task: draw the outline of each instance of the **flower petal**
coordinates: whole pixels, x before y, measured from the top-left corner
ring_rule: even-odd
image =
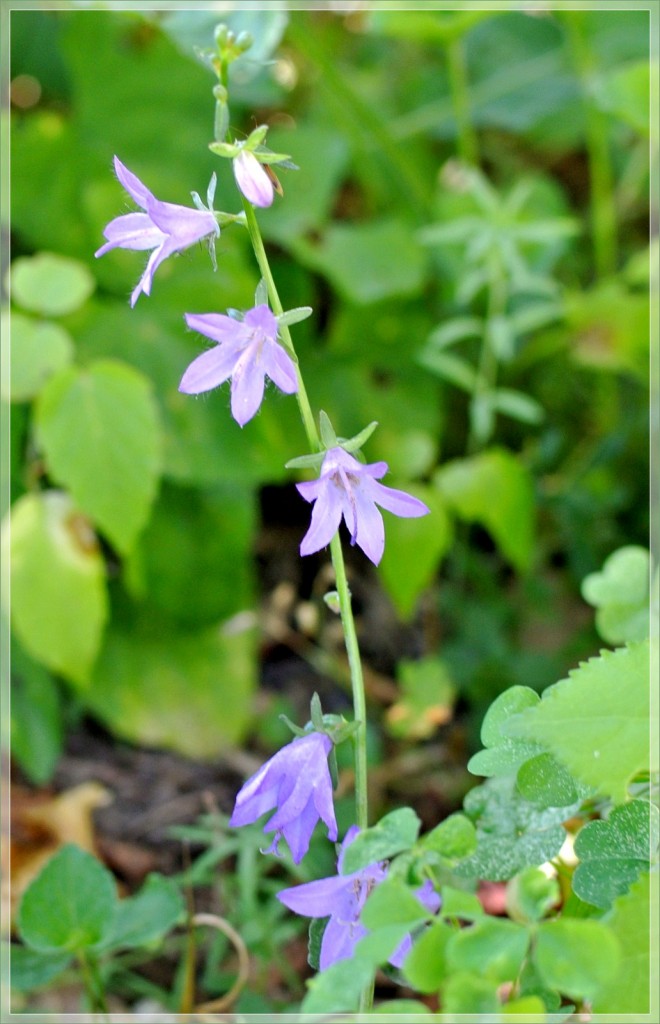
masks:
[[[119,247],[134,250],[148,250],[160,245],[165,240],[165,236],[152,222],[149,216],[144,213],[131,213],[114,218],[104,229],[104,236],[108,241],[94,253],[98,257],[115,248]]]
[[[266,374],[277,386],[280,390],[287,394],[292,394],[298,392],[298,379],[294,362],[281,345],[276,342],[265,342],[262,354],[262,362]]]
[[[274,197],[274,190],[273,185],[267,173],[263,168],[253,153],[243,149],[233,160],[233,170],[238,187],[247,200],[255,206],[263,208],[271,205]]]
[[[236,353],[229,347],[218,345],[204,352],[193,360],[186,370],[179,385],[179,392],[190,394],[199,394],[217,387],[223,383],[231,376],[236,360]]]
[[[257,412],[263,399],[265,384],[264,368],[256,361],[255,343],[252,343],[241,355],[235,365],[232,377],[231,398],[231,409],[233,417],[242,428]]]
[[[358,922],[344,922],[331,915],[323,935],[319,960],[320,971],[324,971],[335,962],[352,958],[355,946],[359,940],[367,934],[367,929]]]
[[[369,496],[362,481],[361,486],[356,487],[354,492],[355,496],[357,525],[356,542],[374,564],[378,565],[382,557],[384,546],[384,525],[381,515],[373,501]]]
[[[277,895],[278,900],[294,912],[306,917],[324,917],[332,914],[345,891],[352,883],[351,876],[344,877],[338,876],[334,876],[322,879],[280,891]]]
[[[328,828],[328,839],[334,842],[337,838],[337,824],[334,809],[332,794],[332,783],[328,770],[327,779],[322,780],[321,784],[314,787],[313,792],[313,802],[317,814]]]
[[[277,321],[267,304],[263,303],[254,307],[246,312],[244,318],[244,322],[249,328],[262,331],[265,336],[274,342],[277,337],[278,329]]]
[[[300,554],[304,556],[320,550],[329,544],[339,527],[342,515],[342,505],[341,496],[333,486],[327,481],[321,480],[318,495],[313,508],[310,526],[300,545]]]
[[[218,226],[213,214],[205,210],[199,210],[165,202],[150,197],[147,203],[147,211],[156,226],[172,239],[173,251],[178,251],[189,247],[207,236],[219,234]]]
[[[319,819],[318,813],[310,796],[307,804],[301,813],[296,815],[293,819],[282,826],[281,831],[290,848],[294,863],[298,865],[308,851],[311,836]],[[264,831],[271,831],[270,823]]]
[[[226,343],[231,342],[236,345],[236,353],[238,357],[240,346],[248,334],[243,323],[223,314],[195,314],[185,313],[185,319],[188,327],[199,332],[214,341]]]
[[[147,201],[153,198],[153,195],[139,179],[123,165],[121,161],[115,155],[114,160],[114,165],[116,176],[124,188],[131,196],[136,203],[144,209],[146,209]]]
[[[400,517],[408,518],[419,517],[430,513],[430,509],[420,500],[400,490],[388,487],[370,479],[364,481],[364,489],[371,499],[383,508]]]

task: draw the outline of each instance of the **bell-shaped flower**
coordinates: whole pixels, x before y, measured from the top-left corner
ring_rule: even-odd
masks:
[[[351,958],[357,942],[369,932],[359,919],[366,901],[373,888],[383,882],[387,876],[387,865],[383,862],[373,863],[358,871],[345,875],[341,874],[345,851],[359,833],[358,826],[351,826],[342,843],[337,863],[338,875],[280,891],[276,897],[293,912],[312,918],[329,918],[324,931],[320,949],[319,966],[322,971],[338,961]],[[414,893],[431,914],[439,910],[440,898],[429,881]],[[389,959],[394,966],[400,966],[412,944],[412,936],[407,934]]]
[[[430,510],[422,501],[402,491],[385,486],[377,481],[389,470],[385,462],[363,464],[338,445],[327,451],[322,462],[320,476],[317,480],[297,484],[297,488],[305,500],[314,503],[310,527],[300,545],[300,555],[312,554],[328,544],[336,532],[343,518],[350,532],[352,545],[356,543],[376,566],[380,562],[384,549],[384,524],[377,505],[400,517],[418,517],[428,514]]]
[[[315,731],[295,739],[272,757],[239,791],[230,821],[231,827],[252,824],[266,812],[276,807],[276,812],[265,825],[264,833],[276,832],[272,844],[265,852],[278,853],[278,843],[283,836],[290,848],[294,863],[299,863],[307,852],[312,833],[320,818],[328,828],[328,839],[337,840],[337,829],[332,796],[332,782],[327,758],[332,748],[332,740],[326,735]]]
[[[144,212],[133,212],[119,216],[110,221],[104,230],[105,244],[94,253],[97,258],[115,248],[122,248],[134,250],[152,250],[144,272],[131,296],[131,306],[135,305],[140,293],[150,294],[154,274],[159,265],[172,254],[188,248],[202,239],[218,237],[220,230],[215,216],[211,209],[190,208],[157,200],[141,181],[114,156],[115,173],[120,182],[135,202]],[[209,199],[211,205],[211,185]]]
[[[266,304],[261,304],[248,311],[241,321],[224,314],[185,314],[187,325],[216,342],[216,346],[196,357],[186,370],[179,385],[179,391],[189,394],[197,394],[211,390],[231,378],[231,409],[233,417],[242,426],[256,414],[262,402],[266,375],[285,393],[291,394],[299,390],[295,363],[277,340],[278,323],[275,317]]]
[[[247,200],[255,206],[263,208],[271,205],[274,198],[274,188],[273,183],[263,165],[259,162],[254,153],[246,149],[241,149],[237,156],[233,159],[233,169],[236,182],[240,190]]]

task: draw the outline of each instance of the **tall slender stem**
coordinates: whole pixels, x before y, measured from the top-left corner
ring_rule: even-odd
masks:
[[[329,545],[334,569],[342,623],[351,677],[355,720],[361,724],[354,737],[355,749],[355,791],[357,824],[362,830],[368,826],[367,754],[366,743],[366,704],[362,668],[356,629],[341,542],[337,532]],[[256,259],[263,278],[266,283],[272,308],[276,315],[281,315],[284,311],[271,270],[253,207],[247,200],[243,199],[247,226]],[[287,326],[282,325],[280,329],[282,341],[295,362],[298,381],[297,401],[310,450],[317,452],[322,449],[321,443],[290,332]]]
[[[96,960],[92,955],[84,950],[81,950],[78,955],[78,961],[80,965],[85,988],[90,1004],[90,1010],[94,1013],[99,1012],[107,1017],[109,1012]]]
[[[457,127],[457,140],[459,156],[466,162],[475,165],[479,162],[477,137],[470,118],[470,102],[464,44],[462,38],[455,37],[449,41],[447,48],[448,70],[453,109]]]

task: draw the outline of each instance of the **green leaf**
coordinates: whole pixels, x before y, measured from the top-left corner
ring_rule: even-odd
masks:
[[[470,819],[462,813],[458,812],[451,815],[420,839],[419,844],[420,848],[433,851],[450,860],[458,860],[473,853],[476,846],[476,834],[474,825]]]
[[[332,223],[317,245],[306,244],[303,249],[299,244],[295,254],[314,270],[325,275],[336,289],[347,301],[362,304],[374,303],[389,297],[419,294],[424,283],[425,259],[422,249],[418,246],[408,225],[398,220],[389,219],[355,224]]]
[[[492,392],[491,398],[494,409],[521,422],[535,425],[541,423],[545,417],[545,410],[536,400],[525,394],[512,389],[499,388]]]
[[[13,629],[28,654],[52,670],[79,684],[86,684],[100,645],[107,614],[104,562],[89,521],[77,511],[69,497],[59,491],[44,491],[23,496],[13,506],[10,519],[4,523],[2,537],[3,560],[10,567],[11,603],[11,618]]]
[[[453,525],[445,503],[433,488],[425,485],[406,483],[404,490],[426,503],[431,513],[420,518],[409,519],[386,515],[386,545],[380,568],[384,585],[400,615],[405,619],[411,618],[421,594],[435,578],[438,567],[451,545],[453,534]]]
[[[480,973],[470,973],[461,971],[451,975],[442,990],[442,999],[443,1015],[462,1014],[476,1015],[497,1013],[500,1008],[500,1003],[497,993],[497,984],[492,980],[483,978]]]
[[[577,779],[619,802],[624,801],[628,782],[637,771],[649,768],[649,694],[648,690],[649,646],[644,642],[611,652],[603,651],[600,656],[582,664],[565,679],[547,689],[540,703],[510,720],[505,727],[510,736],[539,742],[549,748]]]
[[[596,91],[595,98],[599,105],[607,111],[612,113],[631,126],[643,137],[648,138],[650,133],[649,99],[651,92],[651,74],[653,69],[654,80],[657,80],[657,61],[652,65],[647,59],[626,64],[607,75]]]
[[[516,781],[518,790],[530,802],[546,807],[552,806],[563,807],[573,803],[581,796],[576,782],[563,765],[551,753],[543,753],[531,758],[520,766]]]
[[[95,946],[106,938],[112,929],[117,903],[116,884],[112,875],[94,856],[72,844],[67,844],[52,857],[26,890],[19,908],[18,925],[21,938],[32,949],[45,952],[76,951]]]
[[[449,972],[456,973],[463,971],[482,975],[498,982],[511,981],[517,977],[529,945],[530,937],[526,928],[511,921],[488,917],[484,917],[471,926],[455,933],[448,943],[446,949],[447,964]]]
[[[619,971],[620,961],[620,947],[615,936],[608,926],[600,921],[563,919],[542,923],[539,927],[532,955],[534,964],[543,983],[570,998],[593,1001],[598,998],[605,987]]]
[[[502,726],[512,716],[518,714],[526,708],[535,706],[540,699],[537,693],[530,688],[521,686],[514,686],[506,690],[495,699],[486,712],[481,729],[481,739],[486,749],[475,754],[468,762],[468,770],[474,774],[489,777],[504,774],[508,774],[524,762],[538,754],[542,749],[538,744],[511,739],[502,732]]]
[[[386,815],[374,826],[359,833],[344,853],[342,874],[347,875],[360,870],[370,864],[390,858],[396,854],[409,849],[416,841],[421,823],[414,811],[407,806],[393,811]]]
[[[447,972],[446,946],[455,932],[454,928],[441,921],[436,921],[424,932],[413,945],[403,964],[403,972],[407,982],[414,988],[425,995],[438,992]]]
[[[308,936],[308,962],[314,971],[320,971],[320,956],[321,948],[324,932],[330,918],[326,917],[323,918],[313,918],[310,922]]]
[[[573,875],[572,883],[575,893],[584,901],[601,908],[608,908],[614,899],[627,891],[642,871],[648,870],[649,858],[654,856],[657,850],[660,819],[657,807],[645,801],[635,800],[614,808],[607,820],[590,822],[581,829],[575,841],[575,854],[581,860]]]
[[[4,338],[10,338],[10,373],[2,376],[2,398],[13,401],[24,401],[34,397],[52,375],[70,363],[73,357],[73,342],[68,332],[58,324],[37,321],[17,313],[4,311],[2,315],[1,331]]]
[[[423,366],[455,386],[471,394],[476,386],[476,374],[472,366],[464,360],[450,353],[437,351],[433,348],[428,347],[420,352],[417,361]]]
[[[626,546],[613,553],[605,562],[601,572],[588,575],[582,582],[582,594],[585,600],[596,608],[596,625],[600,634],[607,643],[616,644],[645,639],[649,631],[649,583],[650,563],[649,552],[640,546]]]
[[[506,450],[494,448],[472,457],[450,461],[435,474],[434,482],[441,493],[462,519],[479,522],[490,532],[505,557],[521,572],[529,568],[533,552],[534,534],[534,495],[531,477],[519,459]]]
[[[312,315],[313,311],[312,307],[306,306],[291,309],[284,312],[277,317],[278,326],[290,326],[300,322],[306,319]]]
[[[507,885],[507,911],[512,919],[525,924],[541,920],[551,908],[559,903],[561,898],[561,892],[559,884],[555,878],[549,878],[543,871],[536,867],[529,867],[514,877]]]
[[[427,342],[426,351],[443,349],[469,337],[481,337],[484,329],[484,321],[475,317],[459,317],[447,321],[435,328],[429,336]]]
[[[72,953],[50,954],[41,952],[13,943],[10,948],[11,989],[18,992],[27,992],[45,985],[62,973],[72,961]]]
[[[50,380],[39,396],[36,411],[37,436],[54,479],[68,488],[79,506],[123,554],[130,550],[148,518],[159,479],[161,438],[158,415],[149,383],[139,372],[119,362],[99,361],[87,369],[70,368],[62,371]]]
[[[360,917],[361,922],[369,929],[376,929],[396,924],[407,924],[411,930],[415,925],[431,918],[431,913],[416,897],[410,888],[397,879],[386,879],[370,893]]]
[[[400,1024],[402,1017],[413,1016],[418,1016],[424,1018],[434,1019],[434,1015],[426,1005],[416,1000],[408,999],[392,999],[383,1004],[376,1005],[370,1012],[370,1016],[375,1016],[382,1020],[384,1024]]]
[[[31,782],[41,785],[49,781],[62,751],[64,735],[62,705],[55,680],[41,666],[34,662],[14,642],[11,654],[11,752]]]
[[[58,254],[41,253],[30,257],[21,257],[15,260],[10,269],[10,283],[13,302],[26,310],[46,316],[59,316],[74,312],[90,297],[95,287],[95,281],[87,267],[76,260]]]
[[[650,897],[651,875],[645,872],[633,885],[628,893],[615,900],[612,913],[608,918],[609,926],[618,939],[621,947],[621,959],[620,970],[605,982],[593,1005],[594,1013],[618,1015],[630,1014],[639,1019],[650,1011],[649,999],[650,987]],[[657,888],[654,897],[654,906],[657,907]]]
[[[176,750],[189,757],[212,758],[229,744],[240,741],[249,722],[256,674],[254,632],[237,623],[235,629],[215,627],[196,631],[184,631],[176,628],[171,621],[145,609],[143,617],[135,620],[129,629],[116,624],[109,632],[95,669],[92,688],[85,695],[86,705],[117,735],[137,743]]]
[[[158,874],[154,873],[149,875],[143,886],[137,894],[119,901],[111,930],[102,943],[102,947],[104,951],[150,945],[160,939],[179,922],[184,912],[183,900],[177,885],[170,879]]]
[[[467,921],[475,920],[483,916],[484,912],[483,907],[476,894],[447,886],[442,886],[442,903],[438,915],[444,919],[457,919]]]

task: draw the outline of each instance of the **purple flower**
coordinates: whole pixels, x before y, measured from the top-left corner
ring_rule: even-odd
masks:
[[[294,863],[298,864],[307,852],[312,832],[320,818],[328,828],[328,836],[333,842],[338,837],[332,797],[332,784],[327,761],[332,745],[330,738],[324,734],[313,732],[294,740],[271,758],[238,792],[230,826],[241,826],[255,822],[261,815],[275,807],[277,811],[264,828],[265,833],[276,831],[271,845],[265,852],[278,853],[278,842],[282,835],[290,847]]]
[[[347,875],[339,875],[283,890],[276,897],[291,910],[303,916],[315,918],[329,917],[322,939],[319,962],[322,971],[334,963],[352,957],[355,944],[369,932],[360,921],[360,916],[366,901],[373,888],[385,880],[387,873],[387,866],[382,862],[369,865],[361,870]],[[432,914],[440,908],[440,898],[429,881],[414,893]],[[412,939],[408,934],[390,957],[390,963],[397,967],[401,965],[412,944]],[[358,826],[351,826],[342,842],[337,867],[341,871],[345,851],[359,833]]]
[[[377,482],[389,469],[385,462],[362,464],[341,447],[333,447],[325,455],[318,480],[297,484],[297,488],[305,500],[315,503],[312,514],[310,527],[300,546],[300,555],[307,555],[319,550],[328,544],[336,532],[343,517],[351,534],[351,544],[357,543],[376,566],[381,560],[384,548],[384,526],[377,504],[400,517],[421,517],[430,511],[423,502],[399,490],[387,487]]]
[[[158,266],[173,253],[186,249],[202,239],[210,236],[217,237],[221,231],[211,210],[190,208],[157,200],[141,181],[124,166],[115,155],[114,161],[115,171],[118,179],[133,199],[146,213],[134,212],[116,217],[105,227],[104,236],[108,241],[94,254],[97,258],[114,248],[122,248],[134,250],[153,250],[144,272],[131,296],[131,306],[135,305],[140,293],[150,294],[153,276]]]
[[[268,174],[253,153],[243,148],[233,160],[233,170],[238,187],[247,200],[255,206],[265,208],[272,204],[274,196],[274,189],[273,184]]]
[[[267,375],[284,393],[291,394],[299,390],[295,363],[277,340],[278,322],[266,304],[262,304],[248,311],[241,322],[224,314],[185,314],[187,325],[219,344],[198,356],[186,370],[179,386],[179,391],[190,394],[198,394],[215,388],[231,377],[231,408],[233,417],[242,426],[253,417],[261,405]]]

